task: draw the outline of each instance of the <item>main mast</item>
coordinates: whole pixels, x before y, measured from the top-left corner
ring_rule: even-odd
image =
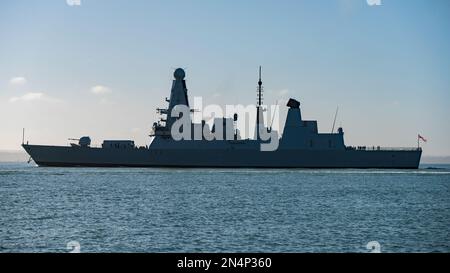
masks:
[[[172,135],[170,131],[173,124],[177,119],[179,117],[172,117],[171,114],[175,106],[179,105],[183,105],[189,107],[189,102],[187,92],[187,88],[185,78],[186,75],[184,70],[181,68],[177,68],[174,72],[174,78],[171,90],[170,99],[165,98],[169,104],[168,108],[162,109],[158,108],[157,111],[159,114],[166,115],[166,118],[161,118],[159,122],[155,122],[153,125],[153,132],[150,136],[154,136],[158,135],[168,137]],[[164,122],[166,124],[161,124],[160,122]]]
[[[257,92],[257,104],[256,111],[257,109],[256,124],[256,129],[255,137],[257,140],[260,139],[260,127],[264,127],[264,121],[262,113],[263,111],[262,107],[263,99],[263,94],[262,96],[263,90],[261,72],[261,65],[259,68],[259,78]]]
[[[261,70],[261,65],[259,68],[259,73],[258,90],[258,97],[257,95],[258,101],[258,106],[259,108],[262,104],[262,87]]]

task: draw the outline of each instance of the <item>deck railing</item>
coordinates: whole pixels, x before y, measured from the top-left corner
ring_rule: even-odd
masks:
[[[355,146],[357,147],[351,146],[347,146],[346,149],[349,150],[371,151],[420,151],[423,149],[419,147],[390,147],[370,146]]]

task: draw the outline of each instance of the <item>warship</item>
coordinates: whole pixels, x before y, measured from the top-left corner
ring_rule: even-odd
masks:
[[[178,68],[174,73],[170,97],[166,99],[169,107],[156,110],[162,116],[153,126],[149,145],[137,147],[133,140],[105,140],[100,147],[92,147],[90,137],[84,136],[67,146],[34,145],[22,142],[22,146],[36,164],[42,167],[154,167],[219,168],[377,168],[418,169],[422,152],[420,146],[408,148],[356,147],[345,145],[343,128],[339,128],[331,133],[319,133],[317,121],[303,119],[299,101],[291,98],[287,104],[288,110],[284,128],[281,137],[269,127],[265,125],[263,114],[261,68],[257,89],[255,137],[242,139],[236,126],[237,114],[232,118],[215,118],[211,129],[205,121],[194,123],[189,114],[174,114],[175,110],[184,107],[194,114],[195,110],[190,108],[184,69]],[[173,128],[184,116],[184,128],[190,127],[189,134],[199,128],[203,134],[192,139],[175,137]],[[275,137],[276,146],[264,149],[264,145],[269,145],[267,134]],[[207,134],[216,136],[212,140]]]

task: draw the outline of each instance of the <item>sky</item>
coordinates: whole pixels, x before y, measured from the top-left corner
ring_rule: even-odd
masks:
[[[280,103],[280,123],[284,123],[286,110],[285,101],[291,97],[301,101],[303,119],[318,120],[320,132],[330,132],[337,105],[339,109],[336,125],[344,128],[346,145],[358,146],[415,147],[418,133],[429,140],[423,147],[425,156],[450,156],[450,109],[450,0],[305,0],[281,1],[251,0],[241,1],[213,0],[160,1],[90,0],[1,0],[0,5],[0,150],[20,150],[22,128],[26,128],[26,140],[33,144],[68,145],[68,139],[89,135],[97,145],[104,139],[134,139],[138,145],[148,145],[151,126],[158,117],[155,108],[167,106],[163,98],[169,97],[174,68],[184,67],[190,98],[202,96],[204,104],[255,104],[259,65],[263,66],[263,80],[266,104]]]

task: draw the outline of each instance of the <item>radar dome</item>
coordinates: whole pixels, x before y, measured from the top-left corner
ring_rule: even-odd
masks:
[[[175,79],[179,80],[183,80],[185,77],[185,71],[181,68],[177,68],[174,73],[174,75]]]

